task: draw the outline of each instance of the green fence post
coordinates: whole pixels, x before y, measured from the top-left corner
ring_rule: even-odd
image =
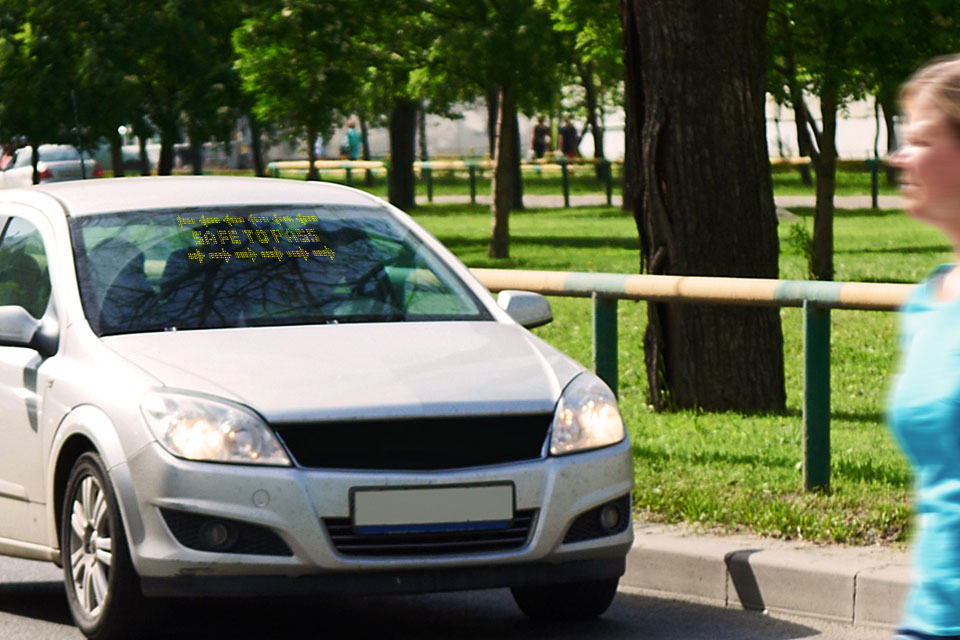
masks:
[[[875,158],[866,160],[871,171],[871,185],[872,209],[878,209],[878,183],[879,163],[879,159]]]
[[[618,345],[617,298],[601,297],[595,292],[592,294],[593,304],[593,352],[594,370],[597,375],[607,383],[614,393],[618,395]]]
[[[566,157],[561,157],[559,161],[561,166],[562,174],[562,184],[564,203],[565,208],[570,208],[569,195],[569,186],[568,165]]]
[[[803,304],[804,346],[803,440],[803,487],[805,491],[822,490],[829,487],[830,475],[830,310],[805,300]]]
[[[432,173],[432,169],[428,166],[423,168],[424,176],[426,182],[427,192],[427,196],[428,202],[433,202],[433,190]]]
[[[352,186],[352,173],[351,175],[352,170],[350,166],[346,166],[346,182],[347,186]]]
[[[469,167],[470,196],[471,204],[476,204],[476,164],[470,164]]]

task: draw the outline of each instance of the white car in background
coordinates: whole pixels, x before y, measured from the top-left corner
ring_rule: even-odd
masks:
[[[38,146],[39,161],[38,168],[41,183],[55,182],[71,180],[79,180],[84,178],[84,168],[86,178],[99,178],[104,175],[100,164],[85,154],[82,164],[80,154],[73,146],[48,144]],[[27,146],[17,150],[9,167],[0,173],[0,188],[26,187],[33,185],[32,147]]]
[[[502,292],[496,301],[458,259],[404,213],[370,194],[337,185],[262,178],[150,177],[51,184],[0,193],[0,553],[61,564],[71,616],[85,636],[101,640],[134,637],[148,597],[395,593],[509,587],[522,611],[535,618],[590,618],[602,614],[613,600],[631,542],[632,452],[613,393],[598,377],[525,329],[552,320],[547,299],[534,293]]]

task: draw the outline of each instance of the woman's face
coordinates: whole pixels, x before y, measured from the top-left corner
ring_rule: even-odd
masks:
[[[922,90],[906,103],[906,122],[902,144],[891,158],[891,163],[901,171],[900,182],[901,192],[905,199],[905,210],[909,215],[939,228],[960,233],[960,139],[944,114],[926,93]]]

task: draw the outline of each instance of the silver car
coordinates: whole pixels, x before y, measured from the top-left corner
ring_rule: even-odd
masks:
[[[615,397],[601,379],[524,329],[551,320],[547,299],[532,293],[502,291],[497,302],[455,257],[404,213],[369,194],[336,185],[250,178],[170,177],[68,182],[0,193],[0,553],[62,564],[70,611],[88,638],[125,638],[136,629],[145,597],[415,592],[510,587],[520,608],[532,617],[585,618],[602,614],[613,599],[633,535],[629,517],[633,459]]]

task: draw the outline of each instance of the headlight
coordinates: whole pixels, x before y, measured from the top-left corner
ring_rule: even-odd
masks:
[[[156,391],[146,393],[141,403],[141,411],[149,428],[162,446],[175,456],[193,460],[236,463],[291,466],[290,460],[271,430],[254,412],[240,405],[196,395]]]
[[[551,455],[559,455],[611,445],[621,441],[624,437],[624,427],[615,397],[607,385],[595,375],[589,372],[583,372],[566,386],[556,407],[553,423],[550,450]]]

